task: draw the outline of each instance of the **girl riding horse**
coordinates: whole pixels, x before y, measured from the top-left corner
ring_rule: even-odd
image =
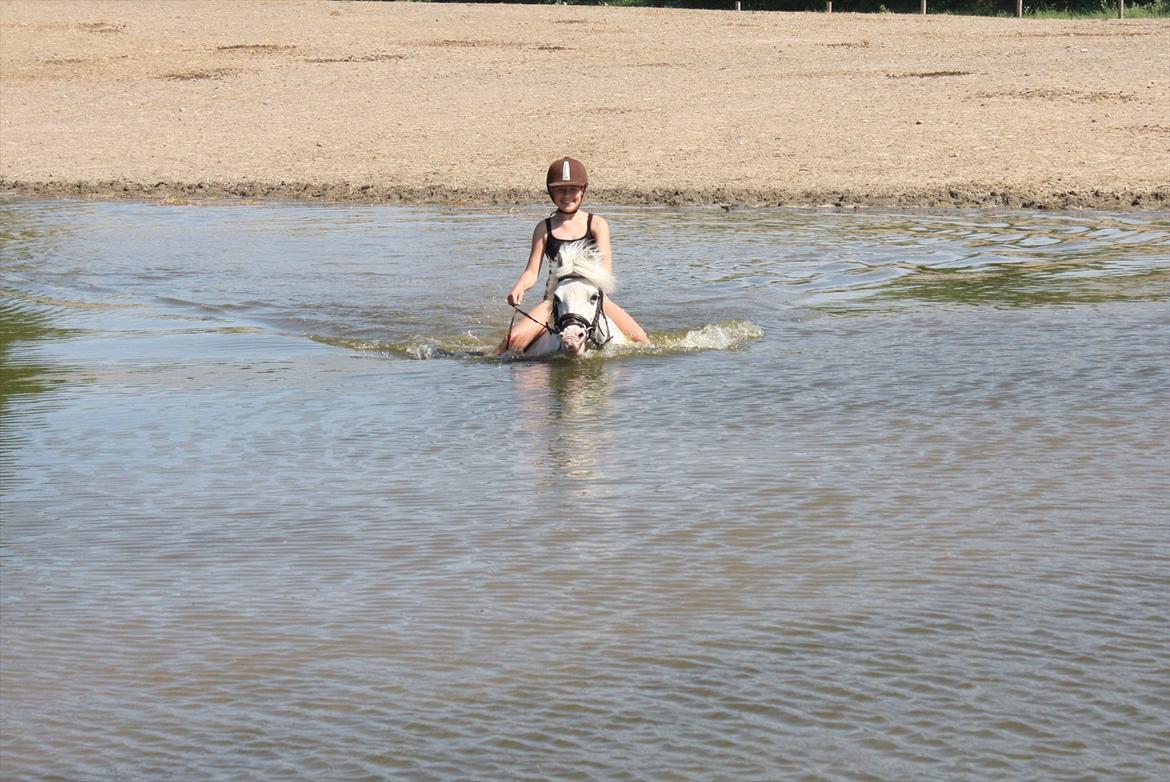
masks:
[[[546,184],[549,195],[557,209],[556,213],[537,224],[533,232],[530,255],[526,267],[506,298],[509,305],[519,307],[526,293],[538,280],[542,259],[548,257],[552,269],[562,247],[575,242],[588,242],[597,248],[607,270],[612,272],[612,255],[609,226],[605,219],[581,209],[588,183],[588,177],[583,163],[565,156],[553,162],[548,169]],[[522,352],[540,335],[552,312],[551,302],[547,297],[529,312],[530,317],[518,322],[496,352],[501,353],[507,350]],[[607,297],[604,301],[604,311],[627,337],[636,342],[648,343],[649,339],[638,323],[623,309]]]

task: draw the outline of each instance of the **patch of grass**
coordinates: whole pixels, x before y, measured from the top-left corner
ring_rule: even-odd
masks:
[[[1031,18],[1044,19],[1107,19],[1116,18],[1118,13],[1116,0],[1098,0],[1097,7],[1085,6],[1078,8],[1066,8],[1053,7],[1043,2],[1025,6],[1025,14]],[[1170,16],[1170,0],[1157,0],[1145,3],[1133,3],[1126,1],[1125,17],[1137,19],[1148,18],[1164,18]]]
[[[1104,19],[1117,17],[1117,0],[1031,0],[1025,3],[1024,12],[1027,18],[1056,19]],[[634,7],[656,7],[729,10],[735,8],[735,0],[535,0],[544,4]],[[928,0],[928,13],[934,14],[1015,17],[1015,3],[1010,0]],[[917,0],[834,0],[834,12],[917,14],[920,8]],[[824,11],[824,0],[740,0],[744,11]],[[1170,0],[1139,0],[1133,4],[1127,2],[1126,18],[1170,18]],[[511,0],[518,3],[534,2],[534,0]]]

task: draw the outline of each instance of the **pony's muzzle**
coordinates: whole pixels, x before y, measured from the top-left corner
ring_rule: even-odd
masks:
[[[579,325],[574,324],[565,327],[560,333],[560,337],[562,346],[562,351],[566,354],[575,357],[582,355],[586,351],[587,341],[587,331]]]
[[[576,357],[585,353],[591,324],[583,317],[575,313],[565,313],[558,318],[557,327],[562,347],[562,352],[569,356]]]

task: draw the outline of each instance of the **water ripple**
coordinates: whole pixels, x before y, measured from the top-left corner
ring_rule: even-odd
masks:
[[[999,780],[1162,779],[1168,771],[1170,429],[1166,253],[1166,216],[614,209],[622,301],[651,330],[657,345],[584,362],[501,362],[480,356],[507,328],[502,294],[518,272],[535,213],[278,205],[191,207],[5,202],[0,207],[5,289],[0,300],[4,380],[0,403],[0,592],[3,776],[15,779],[668,779]]]

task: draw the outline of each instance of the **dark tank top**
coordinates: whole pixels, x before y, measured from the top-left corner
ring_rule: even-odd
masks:
[[[547,235],[545,249],[545,255],[551,262],[555,262],[562,246],[580,241],[585,241],[594,242],[594,237],[591,226],[593,214],[591,213],[587,215],[587,231],[585,235],[576,239],[560,239],[554,236],[552,232],[551,217],[546,219],[546,223]]]

